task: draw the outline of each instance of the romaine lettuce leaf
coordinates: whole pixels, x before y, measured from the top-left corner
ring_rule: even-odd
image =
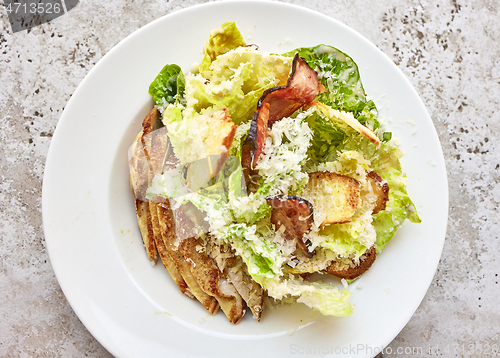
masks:
[[[176,157],[184,164],[194,162],[207,156],[205,141],[209,134],[209,128],[208,128],[199,124],[204,120],[199,120],[198,116],[188,117],[179,117],[183,119],[179,121],[178,113],[173,109],[172,112],[176,116],[164,116],[163,121],[167,126],[168,130],[168,136]],[[204,116],[210,116],[212,113],[205,113]],[[172,109],[169,105],[168,110]]]
[[[292,56],[298,52],[301,57],[317,72],[320,80],[328,91],[318,96],[318,100],[336,109],[353,112],[354,115],[363,125],[370,119],[375,127],[369,127],[375,130],[379,125],[376,119],[377,115],[375,106],[373,102],[366,99],[358,68],[356,64],[351,57],[339,50],[329,45],[318,45],[318,46],[306,48],[299,48],[283,55],[288,56]],[[362,111],[368,106],[364,112]],[[357,118],[362,114],[361,118]]]
[[[360,229],[363,229],[363,223],[355,221],[356,222],[347,223],[352,225],[338,224],[329,225],[323,229],[318,233],[323,239],[319,246],[331,250],[340,256],[344,257],[348,257],[353,254],[358,257],[366,251],[367,247],[361,243]],[[359,226],[358,230],[355,229]],[[371,222],[367,224],[371,225]]]
[[[261,283],[268,293],[268,295],[276,299],[281,299],[289,297],[296,297],[298,302],[303,303],[311,308],[320,311],[323,315],[340,316],[348,316],[352,314],[353,305],[348,302],[351,294],[346,287],[341,291],[334,286],[320,281],[312,282],[304,281],[299,278],[291,276],[289,278],[280,280],[275,278],[262,280]]]
[[[317,111],[307,119],[314,136],[308,153],[309,161],[305,167],[307,171],[326,170],[349,176],[359,180],[358,173],[366,173],[370,171],[374,171],[387,181],[390,189],[387,209],[372,216],[366,216],[361,207],[351,223],[330,225],[318,233],[312,234],[311,239],[318,246],[330,249],[342,256],[353,254],[357,256],[363,253],[369,243],[364,239],[372,236],[375,229],[377,251],[380,252],[393,237],[406,218],[415,223],[420,221],[415,208],[406,191],[406,177],[401,168],[400,160],[402,153],[400,149],[390,143],[383,142],[377,146],[349,127],[330,119],[325,118],[324,113]]]
[[[241,256],[248,268],[249,274],[259,283],[266,279],[271,279],[282,275],[282,270],[281,268],[284,263],[284,259],[275,243],[272,240],[274,233],[268,226],[260,226],[256,224],[251,225],[244,223],[234,223],[219,232],[218,236],[229,242],[237,255]]]
[[[216,109],[227,108],[234,123],[239,124],[250,120],[256,108],[258,100],[266,89],[285,84],[291,67],[292,59],[287,57],[271,55],[264,55],[250,47],[240,47],[219,56],[205,68],[200,68],[200,74],[189,74],[186,79],[186,96],[187,106],[191,108],[193,112],[199,113],[203,109],[212,107]]]
[[[311,147],[309,148],[308,155],[309,160],[314,163],[323,162],[327,160],[326,157],[331,151],[334,148],[342,143],[346,136],[345,129],[338,126],[328,119],[316,113],[314,113],[307,118],[309,126],[313,131],[313,137],[311,143]]]
[[[234,22],[227,22],[222,24],[220,29],[212,30],[211,35],[204,47],[204,57],[199,67],[199,71],[202,72],[206,70],[210,65],[219,55],[224,54],[240,46],[247,46],[242,36]]]
[[[176,101],[180,101],[184,94],[185,90],[185,79],[181,69],[178,65],[172,64],[166,64],[150,85],[148,93],[152,96],[156,104],[164,108],[166,105],[175,103]]]
[[[242,151],[242,147],[243,141],[246,137],[249,131],[251,123],[247,122],[245,123],[240,124],[236,130],[235,136],[229,150],[229,155],[232,156],[239,158],[241,161]]]
[[[179,103],[174,103],[176,104],[169,104],[164,110],[162,120],[163,124],[166,125],[176,122],[180,122],[183,118],[182,111],[185,109],[184,106]]]
[[[397,230],[403,223],[407,219],[415,223],[420,222],[416,209],[407,192],[406,185],[407,183],[406,176],[402,171],[400,160],[403,154],[399,148],[389,143],[382,143],[377,147],[366,139],[362,139],[358,141],[346,141],[336,149],[343,150],[357,150],[364,154],[365,158],[371,161],[370,168],[388,182],[389,188],[389,200],[386,206],[386,210],[381,211],[373,216],[373,222],[377,235],[377,252],[380,253],[386,245],[394,236]]]
[[[407,192],[406,186],[407,182],[406,176],[402,171],[401,165],[399,161],[402,155],[401,149],[389,144],[381,143],[381,152],[377,157],[372,159],[373,169],[389,183],[389,200],[386,205],[386,210],[380,212],[374,215],[373,224],[377,233],[377,253],[381,252],[387,244],[394,236],[397,230],[403,223],[405,219],[409,219],[413,224],[422,222],[417,213],[416,209]]]

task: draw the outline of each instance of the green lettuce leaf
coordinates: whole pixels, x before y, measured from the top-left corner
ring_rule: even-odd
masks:
[[[285,84],[288,78],[288,74],[291,67],[292,59],[287,57],[261,54],[253,48],[247,47],[241,47],[220,55],[206,67],[200,67],[200,73],[196,75],[191,74],[187,77],[186,90],[186,97],[187,105],[191,107],[194,112],[199,112],[204,109],[209,108],[219,109],[226,108],[235,124],[243,123],[250,120],[256,108],[258,100],[266,89]]]
[[[176,98],[179,102],[185,91],[185,79],[181,69],[178,65],[172,64],[166,64],[150,85],[148,93],[152,96],[157,105],[161,106],[165,106],[170,103],[171,104],[176,102]]]
[[[251,225],[244,223],[235,223],[230,225],[221,233],[223,238],[229,242],[237,255],[241,256],[248,267],[249,274],[258,282],[280,276],[282,274],[281,267],[284,262],[279,249],[272,240],[274,233],[269,227],[269,225],[261,225],[255,224]]]
[[[346,141],[337,149],[346,150],[357,150],[364,154],[365,158],[371,161],[371,169],[377,173],[388,182],[389,188],[389,200],[386,205],[386,210],[381,211],[373,216],[373,225],[377,234],[377,238],[376,245],[379,254],[387,244],[394,236],[397,230],[403,223],[407,219],[415,223],[421,222],[414,205],[407,192],[406,186],[407,182],[406,175],[403,173],[400,160],[403,154],[399,148],[389,143],[382,142],[378,147],[365,138],[359,141]]]
[[[288,56],[292,56],[297,52],[311,67],[317,71],[320,80],[328,91],[319,95],[317,100],[330,106],[335,109],[352,112],[355,118],[361,123],[374,130],[380,127],[378,119],[378,111],[373,101],[366,99],[366,95],[361,81],[358,67],[351,57],[334,47],[327,45],[320,45],[313,47],[299,48],[283,55]]]
[[[401,165],[399,160],[403,154],[400,149],[389,144],[381,143],[381,154],[373,160],[374,170],[388,182],[389,188],[389,200],[386,205],[386,210],[380,212],[374,215],[373,224],[377,233],[377,253],[381,252],[387,244],[395,235],[397,230],[403,223],[407,219],[414,223],[422,222],[417,213],[416,209],[407,192],[406,185],[407,181],[406,176],[402,171]]]
[[[320,281],[312,282],[305,281],[291,276],[287,279],[280,280],[276,279],[265,279],[260,282],[267,291],[268,295],[276,299],[281,299],[289,297],[296,297],[298,302],[306,304],[309,307],[320,312],[324,315],[339,316],[348,316],[352,314],[353,305],[349,303],[351,293],[345,288],[341,291],[337,288],[329,284]]]
[[[316,111],[307,120],[314,133],[313,141],[308,153],[310,159],[305,168],[309,171],[316,171],[320,167],[329,165],[333,168],[337,168],[334,172],[356,178],[357,171],[374,171],[387,181],[390,189],[387,209],[372,216],[362,215],[362,210],[358,212],[350,223],[330,225],[320,231],[319,246],[329,249],[343,256],[354,253],[358,256],[364,252],[366,246],[362,239],[370,235],[370,226],[374,228],[376,235],[376,245],[379,253],[394,236],[397,230],[406,219],[416,223],[420,222],[415,206],[409,197],[406,188],[406,177],[402,170],[400,159],[403,153],[399,148],[389,143],[383,142],[377,146],[351,128],[337,121],[333,118],[326,118],[326,112]]]
[[[224,54],[238,47],[247,46],[242,36],[234,22],[227,22],[222,24],[220,29],[212,30],[211,35],[204,47],[204,57],[199,67],[199,71],[202,72],[206,70],[210,65],[219,55]]]
[[[251,123],[248,122],[240,124],[236,130],[235,136],[229,150],[229,155],[232,156],[239,158],[241,161],[242,151],[242,146],[243,142],[248,134]]]
[[[317,113],[314,113],[307,118],[308,123],[314,134],[311,143],[311,147],[309,148],[308,155],[309,160],[316,163],[327,161],[326,156],[331,152],[332,148],[336,147],[342,143],[346,136],[345,128],[342,128],[323,116],[322,116]]]
[[[327,226],[319,232],[319,235],[323,236],[324,240],[319,246],[330,250],[345,258],[354,253],[358,257],[366,251],[366,246],[359,241],[359,234],[357,238],[350,232],[349,227],[344,224],[336,224]]]

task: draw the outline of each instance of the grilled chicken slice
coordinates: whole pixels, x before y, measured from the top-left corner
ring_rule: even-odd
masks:
[[[246,265],[240,257],[235,257],[234,264],[233,266],[228,266],[227,271],[227,275],[229,280],[234,286],[244,300],[256,319],[260,322],[263,306],[264,292],[262,288],[250,275]]]
[[[268,198],[267,202],[273,209],[271,213],[271,223],[275,226],[275,230],[281,230],[282,225],[284,228],[284,235],[287,240],[295,240],[298,246],[307,257],[312,257],[312,253],[308,249],[308,243],[302,239],[304,235],[310,230],[313,222],[313,207],[307,200],[294,196],[282,195],[278,195],[272,198]]]
[[[184,294],[191,298],[196,298],[193,294],[186,283],[176,265],[171,255],[167,249],[163,240],[163,238],[160,234],[160,237],[155,237],[155,241],[158,252],[161,259],[165,268],[166,268],[170,275],[181,291]],[[211,309],[207,308],[209,311]]]
[[[386,204],[389,199],[389,186],[386,180],[382,179],[382,177],[372,170],[367,176],[368,181],[374,193],[377,197],[376,205],[372,213],[375,214],[386,209]]]
[[[149,208],[149,203],[136,198],[134,198],[135,200],[136,213],[139,227],[147,255],[150,260],[156,264],[157,260],[157,255],[154,237],[153,227],[151,218],[151,214]]]
[[[246,265],[239,256],[235,256],[228,245],[217,244],[212,240],[208,240],[208,247],[210,250],[210,255],[217,265],[223,277],[231,282],[248,306],[256,319],[260,322],[263,306],[264,291],[261,286],[256,282],[253,279],[249,273]]]
[[[150,213],[154,238],[157,250],[164,266],[167,270],[174,281],[182,292],[192,298],[194,298],[183,278],[176,266],[172,258],[168,252],[164,243],[158,215],[158,211],[157,202],[165,201],[165,198],[159,196],[149,202],[149,209]],[[162,173],[166,158],[169,153],[169,143],[166,126],[156,130],[151,133],[151,146],[149,152],[149,163],[148,186],[150,186],[155,175]]]
[[[145,118],[142,124],[142,128],[131,147],[129,166],[130,170],[130,182],[132,191],[134,195],[138,223],[146,250],[149,259],[155,263],[157,262],[157,255],[155,241],[155,231],[158,227],[153,220],[150,209],[150,204],[145,201],[145,191],[149,184],[150,162],[150,155],[152,136],[153,131],[161,126],[160,114],[155,107]]]
[[[325,272],[339,278],[348,279],[354,279],[358,277],[368,270],[372,265],[376,258],[376,251],[375,246],[370,247],[372,248],[367,249],[360,259],[359,265],[354,266],[350,265],[346,265],[342,263],[336,262],[332,262],[325,270]]]
[[[145,201],[145,192],[155,174],[162,172],[162,167],[168,144],[168,140],[165,127],[157,129],[161,125],[159,112],[154,108],[143,121],[143,128],[136,138],[131,148],[130,169],[131,188],[135,198],[137,218],[139,226],[148,257],[148,258],[156,263],[157,259],[157,251],[165,267],[182,292],[191,297],[194,296],[187,290],[187,286],[168,253],[164,244],[159,221],[157,207],[155,202]],[[140,200],[137,196],[141,196]]]
[[[180,245],[186,260],[189,264],[193,275],[204,292],[209,295],[216,298],[221,308],[231,323],[236,324],[240,321],[244,313],[244,305],[243,300],[234,287],[230,282],[221,277],[221,273],[207,252],[206,246],[203,240],[199,238],[192,237],[182,240]]]
[[[231,323],[236,324],[240,321],[244,313],[244,306],[242,298],[236,291],[232,284],[223,278],[217,266],[208,253],[206,243],[198,234],[198,223],[204,220],[196,214],[197,209],[193,205],[186,204],[179,207],[175,212],[175,221],[177,236],[177,242],[190,268],[192,274],[202,291],[206,294],[213,297],[218,301],[221,308]]]
[[[186,290],[192,294],[211,314],[217,314],[219,307],[219,303],[215,298],[205,293],[200,286],[191,271],[190,265],[186,260],[179,242],[174,225],[174,218],[169,201],[157,203],[158,217],[160,225],[162,236],[166,251],[172,260],[187,286]]]

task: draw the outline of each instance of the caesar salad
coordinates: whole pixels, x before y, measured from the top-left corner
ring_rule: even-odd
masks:
[[[302,303],[325,315],[347,316],[353,313],[348,284],[368,270],[405,220],[418,223],[420,219],[406,189],[406,177],[399,162],[403,154],[395,144],[391,134],[382,128],[375,103],[367,99],[356,63],[346,54],[332,46],[324,44],[301,48],[282,54],[265,54],[255,44],[246,44],[234,22],[226,22],[212,32],[204,47],[201,62],[186,73],[176,64],[165,65],[148,89],[156,105],[143,121],[142,129],[129,150],[130,178],[139,226],[148,257],[153,263],[159,258],[183,294],[199,301],[212,315],[222,310],[231,323],[239,323],[248,307],[256,319],[260,321],[266,297],[284,304]],[[322,277],[336,277],[342,281],[337,285],[325,281]]]

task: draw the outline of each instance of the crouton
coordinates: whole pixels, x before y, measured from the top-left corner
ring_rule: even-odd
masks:
[[[360,183],[356,180],[350,177],[330,172],[317,172],[309,174],[309,181],[302,196],[313,205],[315,211],[314,216],[324,217],[318,226],[350,222],[353,215],[361,204],[360,191]],[[316,217],[315,219],[316,224],[318,224]]]
[[[212,116],[205,119],[200,125],[212,129],[211,133],[217,133],[217,135],[211,135],[205,138],[203,142],[205,151],[206,158],[201,158],[198,160],[192,161],[188,164],[187,179],[188,186],[194,191],[196,191],[203,186],[219,173],[228,157],[228,152],[233,142],[237,127],[232,120],[227,109],[224,108],[212,114]]]
[[[367,249],[360,259],[359,264],[354,266],[336,262],[332,262],[324,271],[327,273],[339,278],[348,279],[354,279],[358,277],[365,272],[371,267],[374,262],[376,258],[376,251],[375,246],[370,247],[372,248]]]
[[[227,154],[228,151],[232,144],[237,127],[232,120],[227,109],[224,108],[212,114],[212,116],[206,119],[206,127],[212,128],[211,133],[218,133],[218,136],[208,136],[204,141],[206,153],[208,155],[216,155]]]

